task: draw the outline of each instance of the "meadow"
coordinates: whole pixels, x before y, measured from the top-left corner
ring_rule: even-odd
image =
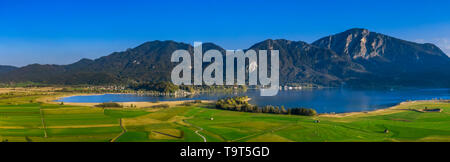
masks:
[[[0,141],[7,142],[97,142],[203,142],[205,137],[207,142],[339,142],[351,141],[372,142],[378,141],[387,142],[402,141],[406,142],[437,141],[450,141],[450,101],[420,101],[403,103],[388,109],[370,112],[339,114],[324,114],[316,116],[306,116],[253,113],[230,111],[214,109],[214,103],[201,103],[186,105],[174,105],[169,108],[137,107],[109,108],[51,103],[42,102],[41,98],[51,96],[62,95],[55,92],[47,91],[17,91],[2,92],[0,96]],[[422,111],[426,109],[438,109],[442,112]]]

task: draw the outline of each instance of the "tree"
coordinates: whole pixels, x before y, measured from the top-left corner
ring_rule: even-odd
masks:
[[[284,106],[282,104],[281,108],[281,112],[282,114],[286,114],[287,112]]]

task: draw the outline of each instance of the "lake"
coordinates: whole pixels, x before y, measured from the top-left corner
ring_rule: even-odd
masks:
[[[450,99],[450,89],[413,89],[391,90],[356,90],[333,88],[324,88],[322,89],[311,89],[280,91],[277,96],[267,97],[261,97],[258,90],[248,90],[247,92],[235,93],[201,93],[193,96],[177,98],[164,96],[162,97],[146,96],[131,94],[112,94],[81,96],[75,96],[63,98],[56,101],[61,102],[98,103],[107,102],[139,102],[189,100],[215,100],[230,96],[239,96],[246,95],[253,99],[249,103],[261,106],[268,105],[280,106],[283,105],[287,108],[298,107],[314,108],[319,113],[333,113],[355,112],[368,111],[390,107],[404,101],[411,100]]]

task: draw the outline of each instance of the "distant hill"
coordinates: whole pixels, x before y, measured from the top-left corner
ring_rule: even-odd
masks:
[[[188,44],[171,41],[152,41],[139,45],[138,47],[121,52],[115,52],[107,56],[104,56],[94,60],[86,59],[82,59],[75,63],[67,65],[44,65],[34,64],[23,67],[10,72],[0,79],[1,82],[20,82],[29,81],[50,84],[94,84],[125,83],[133,82],[158,81],[166,81],[170,80],[170,74],[173,68],[176,64],[170,62],[171,54],[176,50],[181,49],[185,49],[193,53],[193,47]],[[225,51],[218,46],[211,43],[203,43],[203,50],[216,49]]]
[[[362,78],[357,82],[376,84],[398,84],[414,86],[419,86],[424,85],[431,86],[435,85],[444,86],[449,86],[450,79],[450,58],[436,46],[430,43],[422,44],[412,42],[399,39],[370,31],[366,29],[359,29],[355,28],[344,32],[322,38],[312,43],[314,45],[319,47],[333,50],[342,57],[364,66],[367,71],[374,75],[368,79]]]
[[[0,76],[6,73],[15,69],[17,69],[17,67],[11,66],[0,65]]]
[[[280,80],[282,85],[290,83],[309,83],[330,86],[373,87],[386,86],[413,86],[436,87],[450,87],[450,59],[437,46],[430,44],[420,44],[402,40],[363,29],[351,29],[344,32],[322,38],[310,44],[299,41],[292,41],[280,39],[276,40],[269,39],[258,43],[248,48],[253,50],[275,49],[280,51]],[[193,53],[193,48],[190,44],[172,41],[150,41],[133,48],[122,52],[115,52],[109,55],[94,60],[84,59],[70,65],[43,65],[35,64],[7,71],[0,78],[0,82],[21,82],[28,81],[51,84],[95,84],[128,83],[151,81],[169,81],[171,71],[176,64],[170,62],[171,53],[179,49],[185,49]],[[212,43],[203,43],[203,52],[212,49],[225,50],[221,47]]]
[[[257,50],[271,50],[269,49],[279,50],[280,62],[280,84],[293,83],[311,83],[330,86],[338,86],[348,78],[346,77],[362,75],[366,73],[365,69],[360,65],[352,62],[340,56],[330,49],[320,48],[301,41],[292,41],[280,39],[278,40],[272,40],[270,39],[253,45],[250,49]]]

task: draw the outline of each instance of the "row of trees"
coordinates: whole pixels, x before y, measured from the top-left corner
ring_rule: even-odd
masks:
[[[168,93],[173,93],[179,90],[183,90],[187,92],[213,92],[242,91],[246,91],[248,87],[244,86],[219,86],[217,85],[213,86],[209,86],[201,85],[203,86],[195,85],[175,85],[171,82],[145,82],[143,83],[134,83],[129,85],[128,88],[134,90],[154,91]]]
[[[121,108],[124,106],[122,105],[117,103],[111,102],[105,102],[107,103],[103,103],[96,105],[95,106],[95,107],[108,108]]]
[[[137,90],[155,91],[159,92],[170,93],[174,93],[179,90],[179,87],[170,82],[159,82],[155,83],[153,82],[146,82],[148,83],[133,84],[129,86],[130,89]]]
[[[283,106],[280,107],[278,106],[267,105],[262,107],[255,106],[248,103],[249,98],[246,96],[242,96],[238,97],[230,97],[222,99],[219,99],[216,103],[216,108],[218,109],[236,111],[245,112],[262,113],[283,114],[296,115],[313,116],[317,115],[317,113],[314,109],[306,108],[293,108],[287,109]]]

